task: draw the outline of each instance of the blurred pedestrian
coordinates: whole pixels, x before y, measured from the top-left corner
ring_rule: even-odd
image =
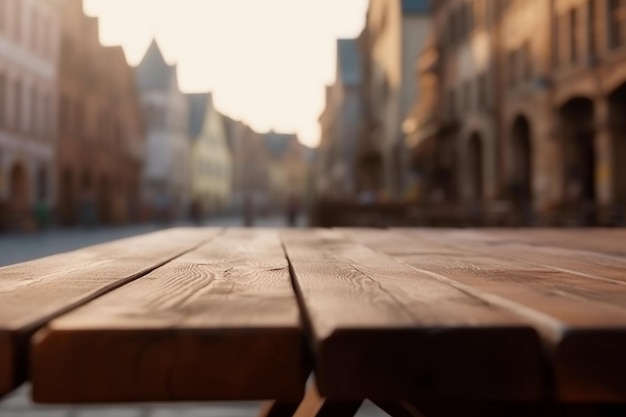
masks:
[[[298,218],[299,212],[299,202],[297,197],[294,193],[288,198],[286,210],[287,224],[290,227],[295,227]]]
[[[255,211],[253,196],[247,193],[244,198],[243,207],[243,223],[245,227],[252,227],[254,224],[254,209]]]
[[[193,222],[198,226],[202,224],[203,210],[202,203],[198,199],[194,199],[192,202],[191,207],[191,217]]]

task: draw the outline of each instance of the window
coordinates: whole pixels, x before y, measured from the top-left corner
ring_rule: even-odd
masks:
[[[4,127],[6,118],[6,79],[4,74],[0,74],[0,127]]]
[[[0,0],[0,34],[4,34],[6,32],[7,24],[6,18],[7,14],[7,0]]]
[[[462,89],[463,97],[463,109],[466,111],[470,110],[472,106],[472,98],[471,83],[467,80],[463,85],[463,91]]]
[[[568,38],[567,27],[567,14],[563,14],[557,17],[555,39],[555,63],[557,67],[564,66],[567,62],[568,58],[567,57],[568,47],[567,49],[566,43]]]
[[[626,37],[626,0],[609,0],[609,8],[608,12],[609,26],[609,45],[611,49],[622,47],[624,45]]]
[[[579,53],[578,49],[581,44],[580,40],[580,36],[579,17],[578,9],[572,8],[569,12],[568,16],[569,34],[569,53],[570,63],[574,64],[579,61]]]
[[[14,126],[13,127],[17,130],[21,130],[22,126],[22,84],[18,79],[14,84],[14,117],[13,122]]]
[[[74,117],[73,123],[74,121],[74,133],[78,136],[82,136],[84,133],[84,110],[81,104],[78,100],[74,104],[75,108],[73,113]]]
[[[516,50],[512,50],[507,53],[507,68],[508,84],[509,88],[514,88],[517,83],[517,54]]]
[[[456,94],[454,90],[450,90],[447,95],[447,113],[450,119],[454,119],[456,116]]]
[[[474,0],[469,3],[468,3],[464,6],[465,8],[466,22],[467,34],[470,34],[474,29],[476,25],[475,6],[475,0]]]
[[[488,90],[487,81],[487,77],[485,73],[479,75],[476,81],[477,87],[476,85],[477,95],[477,106],[481,109],[487,109],[487,94],[488,96],[487,88]]]
[[[48,94],[42,94],[41,99],[41,106],[40,129],[40,134],[43,139],[48,139],[50,134],[52,130],[52,110],[51,105],[50,98]]]
[[[39,113],[38,98],[39,100],[38,93],[36,87],[33,87],[31,91],[30,100],[30,117],[28,129],[31,133],[36,134],[38,133],[39,121],[40,114]]]
[[[531,80],[533,75],[532,54],[530,45],[530,41],[526,41],[521,48],[522,63],[523,67],[522,71],[524,80]]]
[[[40,44],[40,53],[44,56],[50,56],[50,44],[52,41],[50,26],[50,21],[47,17],[42,15],[40,18],[41,29],[39,34],[40,38],[39,42]]]
[[[587,5],[587,42],[588,48],[587,53],[589,59],[593,59],[596,54],[596,15],[597,0],[588,0]]]
[[[68,132],[70,124],[70,100],[64,93],[61,98],[60,107],[60,125],[62,131],[66,133]]]
[[[21,0],[15,0],[13,1],[14,13],[14,37],[18,42],[21,38]]]
[[[29,34],[30,38],[30,44],[33,51],[38,52],[39,42],[40,25],[39,16],[35,8],[34,7],[30,17],[31,21],[30,26],[32,29],[32,33]]]

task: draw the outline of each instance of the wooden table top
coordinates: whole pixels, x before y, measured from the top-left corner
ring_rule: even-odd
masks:
[[[147,401],[261,400],[299,401],[308,375],[313,370],[320,395],[339,400],[448,400],[533,402],[549,399],[565,402],[626,403],[626,230],[479,229],[246,229],[182,228],[167,230],[74,251],[0,269],[0,397],[30,378],[35,401],[60,403]]]

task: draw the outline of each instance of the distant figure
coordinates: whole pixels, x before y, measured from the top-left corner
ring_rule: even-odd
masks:
[[[194,199],[191,205],[191,218],[194,224],[198,225],[198,226],[202,224],[202,219],[203,209],[202,204],[198,199]]]
[[[34,210],[35,217],[38,229],[40,230],[45,229],[49,226],[50,220],[50,210],[45,200],[39,200],[36,204]]]
[[[289,227],[295,227],[299,212],[299,203],[296,195],[292,195],[288,198],[286,210],[287,224]]]
[[[169,202],[167,196],[163,194],[159,194],[156,198],[154,203],[154,207],[156,212],[155,217],[156,222],[163,224],[167,223],[167,214]]]
[[[364,205],[369,205],[375,203],[376,197],[375,193],[373,191],[369,189],[365,189],[360,192],[357,197],[359,204]]]
[[[251,195],[245,195],[243,205],[243,222],[245,227],[252,227],[254,224],[254,203],[253,199]]]
[[[97,221],[97,216],[95,204],[95,199],[92,192],[86,190],[81,197],[80,206],[80,217],[81,223],[84,227],[89,228],[95,228]]]

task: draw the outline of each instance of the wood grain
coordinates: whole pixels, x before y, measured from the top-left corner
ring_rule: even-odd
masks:
[[[626,230],[621,228],[613,229],[591,229],[578,228],[574,229],[488,229],[474,232],[477,238],[479,234],[484,238],[499,240],[503,242],[525,243],[535,247],[567,249],[619,257],[623,258],[626,254]]]
[[[440,399],[478,398],[484,400],[536,400],[545,394],[538,337],[534,329],[506,311],[389,257],[350,240],[337,231],[284,231],[283,240],[292,267],[296,289],[305,312],[315,357],[317,385],[323,397],[346,400],[369,398],[381,401],[403,398]]]
[[[290,279],[287,261],[277,232],[268,230],[232,229],[218,238],[182,256],[149,274],[85,305],[49,323],[34,339],[32,381],[34,399],[39,402],[87,402],[249,400],[275,399],[295,402],[302,397],[306,373],[304,366],[304,348],[297,304]]]
[[[28,340],[35,331],[49,320],[85,302],[124,284],[158,267],[220,233],[218,229],[172,229],[95,246],[26,263],[0,268],[0,395],[14,388],[26,378]]]
[[[412,231],[396,232],[354,231],[349,233],[355,240],[382,251],[404,245],[407,250],[393,256],[418,270],[510,312],[532,324],[542,335],[551,362],[556,394],[560,400],[583,402],[626,402],[626,327],[626,286],[615,277],[605,279],[604,268],[593,271],[593,264],[586,264],[586,260],[573,258],[571,268],[585,264],[585,274],[571,273],[564,267],[565,257],[552,261],[546,257],[545,247],[516,246],[503,246],[485,245],[475,231],[443,233]],[[471,237],[460,238],[465,233],[469,233]]]

